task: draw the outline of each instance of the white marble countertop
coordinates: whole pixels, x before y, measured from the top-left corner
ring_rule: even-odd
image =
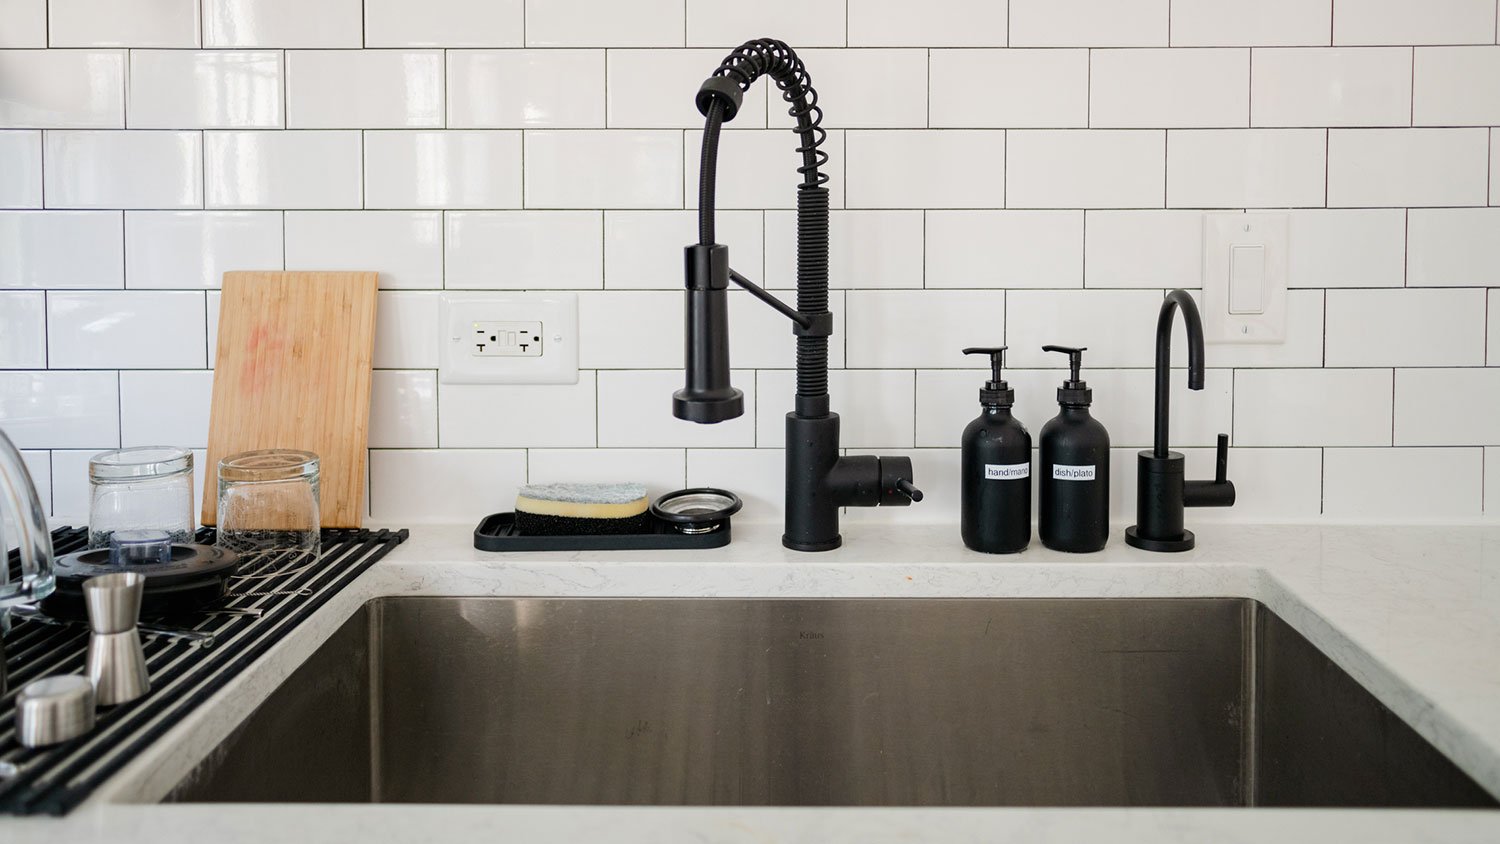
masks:
[[[993,557],[963,550],[955,526],[887,526],[848,525],[845,548],[825,554],[801,554],[781,549],[777,525],[737,525],[734,544],[710,551],[492,554],[472,550],[469,526],[423,527],[149,749],[68,818],[0,819],[0,839],[17,844],[66,841],[105,842],[426,841],[442,837],[545,841],[717,841],[744,842],[1080,840],[1177,841],[1500,841],[1500,811],[1201,809],[1026,809],[709,808],[341,805],[159,805],[154,803],[367,599],[389,595],[822,597],[1248,597],[1266,604],[1489,790],[1500,795],[1500,527],[1201,526],[1197,550],[1179,555],[1150,554],[1130,548],[1117,536],[1103,552],[1080,556],[1057,554],[1036,546],[1019,556]]]

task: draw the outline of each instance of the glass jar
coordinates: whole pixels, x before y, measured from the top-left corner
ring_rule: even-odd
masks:
[[[248,557],[241,576],[252,576],[257,573],[284,573],[298,564],[317,560],[320,550],[320,526],[319,457],[312,452],[282,449],[246,451],[224,458],[218,465],[217,508],[217,545]]]
[[[191,543],[195,527],[193,504],[193,456],[190,450],[164,446],[144,446],[100,452],[89,460],[89,472],[91,487],[89,518],[89,549],[109,548],[112,535],[120,531],[160,531],[166,533],[171,542]]]

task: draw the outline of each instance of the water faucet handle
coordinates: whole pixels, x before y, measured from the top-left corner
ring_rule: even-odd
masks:
[[[901,479],[896,482],[896,487],[897,491],[903,494],[914,503],[923,501],[924,495],[921,490],[915,487],[911,481],[906,479]]]
[[[1222,484],[1227,483],[1227,465],[1229,441],[1229,435],[1225,433],[1220,433],[1217,438],[1215,484]]]

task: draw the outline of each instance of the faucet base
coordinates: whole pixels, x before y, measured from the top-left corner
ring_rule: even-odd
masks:
[[[789,549],[804,552],[820,552],[834,550],[842,546],[841,534],[830,540],[806,543],[796,541],[787,535],[783,535],[782,540],[783,546]]]
[[[1128,545],[1145,550],[1155,552],[1180,552],[1190,550],[1195,547],[1195,536],[1191,531],[1184,529],[1181,536],[1175,539],[1152,539],[1141,536],[1135,524],[1126,529],[1125,538]]]

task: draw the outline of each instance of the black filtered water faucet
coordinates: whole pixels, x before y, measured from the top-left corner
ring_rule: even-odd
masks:
[[[756,39],[733,50],[698,90],[695,103],[706,119],[700,163],[698,243],[685,248],[686,304],[685,386],[672,396],[675,417],[699,423],[717,423],[743,415],[743,393],[730,384],[727,289],[731,281],[792,320],[797,347],[797,379],[794,409],[786,416],[785,547],[801,551],[825,551],[840,547],[839,509],[848,506],[908,505],[923,498],[912,482],[912,464],[908,457],[839,456],[839,415],[830,411],[827,356],[833,321],[828,305],[829,176],[819,170],[830,158],[820,147],[826,137],[817,95],[802,61],[787,44],[773,39]],[[715,196],[718,143],[722,124],[736,116],[744,92],[763,75],[775,80],[794,120],[801,159],[797,197],[797,302],[794,308],[729,267],[728,247],[715,242]]]

